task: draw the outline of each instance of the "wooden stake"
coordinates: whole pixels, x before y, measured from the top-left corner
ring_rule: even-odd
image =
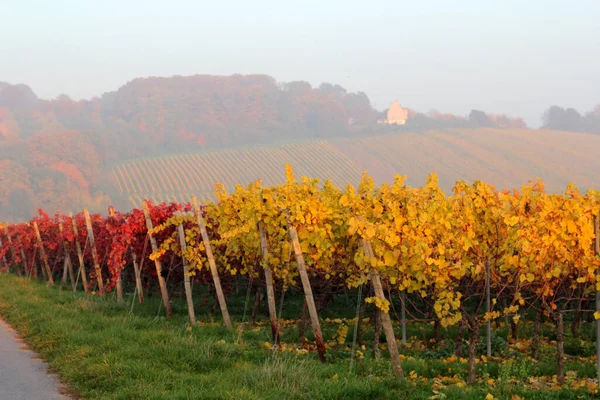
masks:
[[[595,237],[594,250],[596,257],[600,257],[600,210],[598,210],[598,214],[594,216],[594,227]],[[597,365],[597,370],[598,382],[600,382],[600,319],[596,319],[596,335]],[[595,300],[596,312],[600,312],[600,291],[596,291],[596,298]],[[596,272],[597,277],[600,276],[600,268]]]
[[[21,276],[22,272],[22,266],[17,265],[15,262],[16,259],[15,250],[13,246],[12,238],[8,229],[8,225],[4,225],[4,232],[8,242],[10,248],[11,254],[11,263],[14,267],[16,271],[18,276]],[[24,262],[25,258],[23,258]]]
[[[269,250],[267,237],[263,220],[258,222],[261,247],[263,262],[263,266],[265,274],[267,296],[272,335],[274,343],[279,343],[278,330],[278,320],[276,310],[276,306],[273,279],[272,269],[268,261]]]
[[[325,356],[326,350],[320,326],[318,315],[310,282],[306,269],[305,261],[303,256],[296,229],[291,222],[290,216],[288,211],[284,210],[288,225],[288,229],[295,253],[298,266],[298,270],[301,280],[310,317],[321,362],[326,362],[326,358]]]
[[[123,300],[123,296],[122,281],[121,276],[122,270],[118,272],[117,283],[116,281],[117,302],[122,304]],[[109,215],[112,219],[115,215],[115,212],[114,207],[110,206],[109,209]]]
[[[8,264],[5,256],[4,255],[0,261],[0,271],[6,268],[6,273],[9,273],[9,266]],[[3,245],[2,244],[2,240],[0,238],[0,249]]]
[[[67,266],[66,257],[63,262],[63,270],[61,282],[60,286],[59,287],[61,291],[64,285],[65,286],[67,283]]]
[[[219,275],[213,255],[209,237],[206,229],[205,222],[196,197],[195,196],[191,199],[196,216],[198,225],[200,229],[206,253],[214,284],[225,325],[231,329],[232,325],[224,295],[221,285]]]
[[[2,259],[2,263],[0,266],[0,271],[2,268],[6,268],[6,273],[9,273],[10,267],[9,263],[7,261],[6,255],[3,255]],[[11,249],[12,253],[11,264],[15,263],[14,262],[14,250],[10,244],[9,242],[9,248]],[[4,232],[6,235],[7,231],[7,225],[4,225]],[[0,249],[1,247],[2,249],[3,245],[1,238],[0,239]]]
[[[486,297],[486,312],[489,313],[491,312],[491,296],[490,291],[491,293],[490,282],[490,268],[489,261],[486,261],[485,269],[486,269],[485,285]],[[491,336],[491,320],[488,319],[486,326],[486,337],[487,357],[492,357]]]
[[[559,309],[555,315],[554,319],[557,327],[557,336],[556,340],[557,346],[557,373],[558,381],[561,385],[565,383],[564,368],[564,360],[565,356],[564,349],[564,326],[563,315],[562,310]]]
[[[401,306],[401,342],[403,346],[406,346],[407,341],[406,334],[406,329],[407,325],[406,320],[406,293],[404,290],[400,292]]]
[[[92,254],[98,287],[99,295],[104,295],[104,287],[100,264],[99,263],[99,258],[97,252],[93,231],[92,224],[89,212],[87,208],[85,208],[84,213],[89,242],[92,250]]]
[[[138,294],[139,303],[142,304],[144,303],[144,299],[143,290],[141,279],[141,273],[140,269],[137,264],[136,255],[133,251],[131,252],[136,282],[136,287]]]
[[[118,303],[122,303],[123,301],[123,295],[122,282],[121,275],[122,271],[123,270],[119,271],[119,275],[117,279],[116,286],[117,301]]]
[[[46,271],[45,266],[42,265],[40,268],[42,275],[42,280],[48,280],[48,276]],[[33,262],[36,262],[35,266],[36,270],[36,279],[38,275],[37,271],[38,265],[37,267],[37,262],[35,261]],[[38,248],[39,250],[39,245]]]
[[[85,265],[83,253],[79,241],[78,229],[77,225],[76,220],[70,212],[70,217],[72,220],[72,224],[75,237],[75,241],[76,249],[77,254],[79,263],[79,269],[77,275],[78,277],[81,272],[82,282],[85,293],[89,293],[88,283],[85,269]]]
[[[38,271],[36,258],[37,254],[37,246],[36,246],[33,251],[31,263],[27,264],[29,268],[29,274],[28,272],[30,279],[32,276],[36,279],[38,279]],[[25,253],[23,249],[21,251],[22,253],[22,257],[25,257]],[[26,222],[27,226],[31,224]]]
[[[25,253],[23,249],[21,249],[21,254],[22,264],[22,268],[24,265],[24,269],[23,271],[27,276],[27,258]],[[20,275],[20,271],[18,274]]]
[[[63,237],[62,242],[63,246],[65,255],[65,267],[63,271],[63,277],[62,281],[61,286],[66,284],[67,277],[66,273],[68,272],[72,287],[72,291],[76,293],[76,283],[71,259],[70,254],[67,243]],[[59,231],[62,236],[63,230],[63,223],[59,221]]]
[[[390,354],[391,361],[394,373],[397,378],[401,380],[403,379],[403,373],[396,341],[389,313],[381,311],[380,314],[383,327],[386,336],[386,340]],[[371,280],[376,297],[382,300],[386,300],[380,278],[379,271],[374,268],[370,269]],[[373,249],[370,242],[364,239],[361,239],[362,245],[366,256],[370,258],[374,257]]]
[[[158,258],[154,260],[162,298],[163,302],[166,311],[166,315],[169,319],[172,315],[172,309],[169,300],[169,296],[164,277],[162,275],[162,264]],[[158,247],[155,239],[150,232],[153,228],[153,224],[150,215],[148,206],[145,200],[142,204],[143,212],[145,217],[148,234],[150,239],[151,247],[153,252],[158,252]]]
[[[184,285],[186,296],[188,308],[188,312],[190,320],[191,325],[194,326],[196,325],[196,321],[194,307],[192,299],[192,293],[188,263],[185,254],[186,248],[187,248],[184,231],[183,224],[178,225],[178,232],[180,241],[180,245],[182,253],[183,268],[184,276]]]
[[[41,237],[37,222],[34,220],[33,225],[37,240],[37,242],[41,257],[43,262],[44,270],[46,273],[49,285],[54,285],[54,281],[45,250]]]

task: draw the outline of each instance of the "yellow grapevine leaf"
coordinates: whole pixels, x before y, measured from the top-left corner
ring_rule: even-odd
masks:
[[[440,244],[438,244],[438,251],[440,255],[444,255],[445,254],[445,250],[446,250],[444,245]]]
[[[388,250],[384,255],[384,261],[385,265],[390,267],[395,265],[395,259],[394,255],[392,251]]]
[[[370,227],[366,229],[365,234],[366,239],[372,239],[375,235],[375,229],[372,227]]]
[[[512,227],[512,226],[516,225],[519,221],[519,217],[518,216],[514,216],[507,219],[505,222],[507,225]]]

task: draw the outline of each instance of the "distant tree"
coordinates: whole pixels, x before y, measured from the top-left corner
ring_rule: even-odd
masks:
[[[593,133],[600,133],[600,103],[593,108],[593,110],[587,113],[584,118],[584,122],[586,131]]]
[[[585,124],[581,116],[577,110],[570,108],[565,109],[555,105],[544,112],[542,116],[543,124],[542,128],[549,129],[571,131],[582,131]]]
[[[468,117],[468,120],[471,125],[477,127],[491,127],[493,126],[492,122],[486,113],[482,111],[478,110],[471,110],[471,111]]]
[[[337,102],[331,101],[313,105],[305,115],[305,123],[311,136],[320,137],[334,136],[343,133],[346,127],[347,117],[342,106]]]
[[[339,85],[334,85],[330,83],[324,82],[318,87],[317,91],[325,95],[332,95],[336,97],[342,97],[346,95],[347,93],[346,89],[345,89]]]
[[[27,111],[33,109],[38,104],[39,100],[31,88],[23,84],[18,84],[16,85],[12,85],[4,86],[0,94],[0,107],[6,107],[15,111]]]
[[[378,112],[372,108],[369,98],[364,92],[359,92],[355,93],[347,93],[339,99],[345,109],[348,116],[357,120],[359,124],[369,126],[375,123],[378,118]]]
[[[18,138],[20,135],[20,128],[18,122],[14,118],[12,112],[7,109],[0,108],[0,140],[12,138]]]
[[[507,116],[503,114],[497,115],[488,115],[491,121],[494,128],[507,129],[522,129],[527,127],[525,121],[521,118],[512,118]]]
[[[305,94],[311,91],[312,91],[312,87],[309,82],[303,81],[291,81],[293,82],[289,82],[284,86],[284,90],[294,94],[299,94],[297,95]]]

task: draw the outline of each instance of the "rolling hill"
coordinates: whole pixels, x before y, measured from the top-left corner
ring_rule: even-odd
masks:
[[[297,174],[331,180],[339,186],[357,183],[363,171],[368,172],[378,182],[391,181],[395,174],[407,175],[409,185],[416,186],[423,184],[428,174],[434,172],[439,176],[441,186],[448,194],[457,180],[483,180],[500,188],[515,188],[538,176],[544,180],[548,191],[561,192],[571,180],[582,189],[600,187],[595,173],[600,170],[600,135],[545,130],[452,129],[448,130],[385,135],[310,142],[277,146],[268,146],[237,150],[220,151],[138,160],[120,164],[111,170],[122,201],[126,200],[137,206],[145,197],[154,201],[188,201],[192,194],[204,199],[214,199],[213,188],[215,183],[223,183],[229,191],[237,184],[245,185],[259,178],[266,184],[275,184],[284,182],[284,164],[289,161]]]

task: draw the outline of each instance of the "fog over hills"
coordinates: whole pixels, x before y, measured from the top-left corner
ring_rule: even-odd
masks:
[[[464,117],[441,112],[420,113],[398,99],[404,108],[402,125],[380,123],[387,120],[386,109],[376,110],[364,92],[350,93],[337,84],[324,83],[315,88],[303,81],[282,83],[267,75],[239,75],[225,76],[196,75],[188,76],[137,78],[116,90],[88,100],[74,101],[64,94],[53,100],[40,99],[28,85],[0,82],[0,219],[13,221],[30,218],[39,207],[49,212],[75,212],[86,206],[102,213],[110,203],[126,208],[143,196],[160,200],[181,199],[191,193],[210,198],[214,181],[227,181],[229,186],[258,178],[277,184],[277,176],[283,177],[283,162],[290,162],[300,171],[323,179],[332,178],[341,186],[351,182],[365,170],[379,181],[389,180],[397,173],[408,175],[410,185],[421,185],[427,173],[436,172],[447,192],[456,179],[483,179],[501,187],[514,187],[540,175],[552,190],[559,191],[571,180],[585,188],[595,185],[590,172],[597,169],[598,136],[565,131],[600,133],[600,107],[582,115],[577,110],[552,106],[544,115],[545,128],[566,131],[529,130],[518,116],[506,116],[474,110]],[[196,165],[187,172],[178,171],[176,166],[160,160],[184,155],[203,158],[204,166]],[[152,193],[142,189],[142,181],[157,171],[166,176]],[[199,174],[204,186],[183,187],[184,177],[176,174]],[[146,177],[140,168],[131,171],[131,177],[121,177],[115,173],[126,167],[132,168],[144,162],[148,169]],[[222,153],[232,157],[229,162],[216,161]],[[275,150],[281,158],[266,165]],[[258,158],[250,157],[247,149],[255,149]]]

